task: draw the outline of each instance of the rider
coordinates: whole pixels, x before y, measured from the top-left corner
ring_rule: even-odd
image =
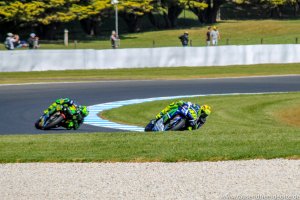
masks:
[[[211,114],[211,110],[212,110],[210,106],[208,105],[204,105],[200,107],[200,113],[198,113],[197,128],[199,128],[205,124],[206,120],[207,117],[209,117],[207,116]]]
[[[192,130],[200,128],[206,121],[206,117],[211,113],[211,107],[207,105],[199,106],[198,104],[194,104],[190,102],[185,102],[181,100],[180,101],[174,102],[169,105],[165,108],[158,114],[156,116],[156,120],[160,120],[163,116],[163,120],[164,124],[170,119],[174,116],[178,114],[183,115],[188,119],[188,125],[187,130]]]
[[[49,116],[55,112],[59,111],[60,110],[64,107],[68,107],[67,111],[71,118],[65,122],[66,126],[65,128],[66,128],[69,130],[73,128],[74,130],[78,129],[81,124],[83,123],[84,119],[89,113],[86,106],[82,106],[77,104],[72,100],[68,98],[59,98],[48,107],[48,109],[44,110],[44,114],[48,116]]]

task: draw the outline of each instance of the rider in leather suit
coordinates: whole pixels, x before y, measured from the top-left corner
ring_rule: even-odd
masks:
[[[68,119],[65,124],[66,124],[66,127],[65,128],[69,129],[69,130],[73,128],[74,130],[78,129],[83,122],[85,117],[89,114],[89,111],[88,111],[86,106],[82,106],[77,104],[72,100],[68,98],[59,98],[48,107],[48,109],[44,110],[44,114],[48,116],[52,115],[54,113],[64,108],[62,107],[66,107],[68,108],[67,111],[71,119]]]

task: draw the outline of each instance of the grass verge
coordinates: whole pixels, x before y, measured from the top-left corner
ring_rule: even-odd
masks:
[[[266,75],[277,75],[296,74],[300,74],[300,62],[295,64],[268,64],[244,66],[209,67],[185,67],[163,68],[149,68],[127,69],[90,70],[75,70],[59,71],[59,73],[56,71],[34,72],[4,72],[0,73],[0,84],[19,83],[49,82],[79,81],[115,80],[126,79],[126,80],[157,79],[187,79],[204,78],[227,77],[253,76]]]
[[[285,122],[282,118],[289,119],[291,115],[283,116],[278,114],[289,108],[300,107],[300,93],[288,93],[284,94],[252,95],[205,97],[185,99],[197,102],[206,103],[212,105],[214,110],[207,123],[203,128],[192,132],[145,133],[108,133],[86,134],[64,134],[0,136],[0,163],[21,162],[107,162],[126,161],[135,162],[158,161],[168,162],[185,161],[208,161],[264,158],[268,159],[281,157],[299,159],[300,155],[299,143],[300,139],[300,129],[297,124]],[[105,112],[104,116],[109,119],[143,126],[170,101],[158,101],[130,106],[126,106]]]

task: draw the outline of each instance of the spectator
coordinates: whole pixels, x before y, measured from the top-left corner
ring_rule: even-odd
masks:
[[[22,40],[20,40],[20,45],[19,46],[23,48],[28,47],[28,45],[26,41]]]
[[[10,50],[14,50],[14,44],[16,41],[13,34],[11,33],[7,33],[7,36],[5,40],[4,44],[6,48],[6,49]]]
[[[37,49],[39,47],[39,43],[37,42],[39,42],[39,38],[37,37],[35,33],[31,33],[29,38],[28,41],[28,45],[29,49]]]
[[[115,31],[112,31],[112,34],[110,38],[112,47],[114,49],[118,48],[118,39],[119,41],[118,36]]]
[[[206,45],[209,46],[210,46],[211,40],[211,34],[210,36],[211,32],[211,28],[209,25],[208,30],[206,34]]]
[[[189,41],[188,32],[186,32],[188,31],[184,32],[184,34],[180,36],[179,37],[179,38],[181,41],[183,47],[189,46],[188,45]]]
[[[220,34],[219,31],[218,31],[216,26],[214,26],[213,29],[210,34],[212,43],[213,46],[217,46],[218,44],[218,40],[222,39],[220,38]]]
[[[16,34],[13,36],[14,40],[13,44],[14,48],[21,48],[22,46],[19,35]]]

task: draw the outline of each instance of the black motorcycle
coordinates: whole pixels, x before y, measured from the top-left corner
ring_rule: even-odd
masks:
[[[53,128],[62,127],[66,127],[65,123],[70,115],[66,106],[65,105],[62,109],[50,115],[45,114],[41,116],[37,122],[36,121],[35,126],[37,129],[48,130]]]

